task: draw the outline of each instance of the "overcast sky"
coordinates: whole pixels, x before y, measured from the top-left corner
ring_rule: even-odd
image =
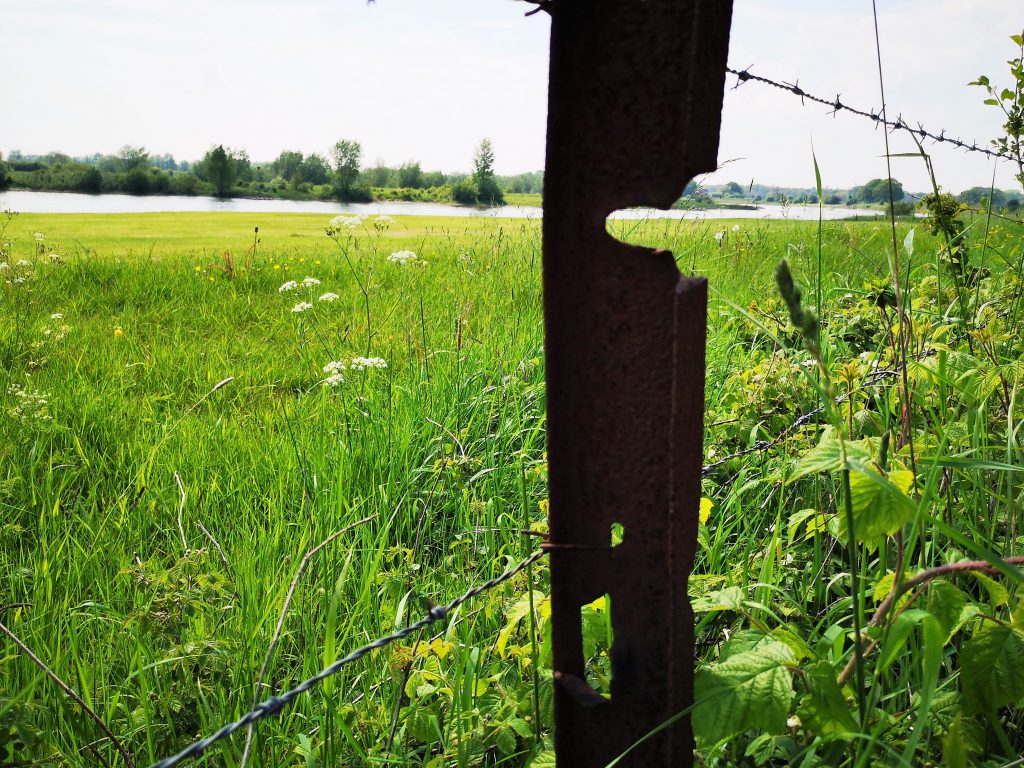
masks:
[[[197,159],[216,142],[247,150],[254,160],[271,160],[283,148],[325,152],[340,137],[361,141],[366,162],[419,160],[426,169],[468,169],[475,143],[484,135],[493,139],[500,174],[541,169],[544,155],[548,20],[543,13],[524,19],[525,3],[505,0],[306,0],[0,0],[0,152],[89,154],[113,151],[127,142],[182,159]],[[1008,37],[1024,29],[1022,0],[878,0],[889,109],[931,128],[985,143],[999,132],[999,112],[982,104],[983,93],[964,85],[983,72],[1007,84],[1005,60],[1016,54]],[[801,106],[797,98],[751,83],[725,94],[720,161],[740,158],[710,179],[813,187],[812,143],[827,186],[848,187],[885,174],[883,136],[864,120],[849,116],[830,117],[820,106]],[[736,0],[729,63],[780,80],[798,79],[803,88],[868,109],[880,106],[870,0]],[[984,157],[937,146],[933,155],[940,183],[953,191],[990,183],[994,165]],[[921,160],[896,159],[893,174],[913,190],[928,187]],[[996,186],[1013,187],[1011,169],[1002,163]],[[912,150],[910,139],[896,137],[893,152]]]

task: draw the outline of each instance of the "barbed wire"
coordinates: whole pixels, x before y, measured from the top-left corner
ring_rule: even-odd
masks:
[[[894,120],[884,118],[880,112],[867,111],[842,103],[840,93],[833,99],[827,99],[811,94],[799,86],[799,82],[793,83],[779,82],[750,72],[749,69],[739,70],[727,66],[725,70],[739,78],[735,88],[746,82],[754,81],[794,94],[804,100],[809,100],[831,108],[833,114],[843,111],[871,120],[878,124],[883,124],[894,130],[904,130],[923,139],[930,139],[938,143],[946,143],[968,152],[978,152],[994,158],[1011,161],[1017,163],[1019,159],[1009,154],[978,145],[976,141],[968,143],[960,139],[946,136],[946,129],[938,133],[928,130],[918,122],[917,128],[911,127],[900,115]]]
[[[226,724],[208,736],[198,740],[176,754],[154,764],[151,768],[173,768],[186,760],[199,756],[213,745],[251,724],[277,715],[296,698],[337,673],[345,666],[358,660],[372,652],[411,635],[435,623],[445,621],[451,613],[464,603],[485,592],[508,581],[544,556],[544,550],[539,550],[502,574],[468,590],[459,597],[446,604],[433,607],[424,617],[414,623],[365,645],[333,663],[317,674],[284,693],[266,699],[236,721]]]

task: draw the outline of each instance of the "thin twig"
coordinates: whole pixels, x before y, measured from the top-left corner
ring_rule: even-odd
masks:
[[[134,762],[129,752],[100,717],[82,698],[79,694],[53,672],[17,635],[2,623],[0,623],[0,631],[9,637],[30,660],[40,669],[95,722],[115,747],[130,768],[134,768]]]

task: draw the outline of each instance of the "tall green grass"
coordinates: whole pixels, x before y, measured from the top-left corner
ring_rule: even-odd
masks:
[[[544,529],[546,487],[539,223],[522,221],[405,218],[375,226],[372,219],[334,240],[323,233],[327,217],[302,215],[164,214],[95,216],[18,216],[7,227],[9,273],[26,279],[0,290],[0,620],[94,708],[141,765],[160,758],[245,712],[253,700],[293,685],[360,644],[394,629],[529,553]],[[249,765],[520,765],[550,746],[550,663],[545,659],[545,569],[537,569],[467,607],[433,646],[406,644],[376,653],[257,728]],[[826,354],[842,363],[844,338],[881,319],[856,303],[888,274],[885,225],[826,222],[818,250],[817,223],[660,221],[609,225],[623,239],[673,249],[682,271],[709,275],[714,296],[709,314],[707,451],[712,459],[781,429],[820,398],[800,381],[800,357],[773,288],[773,269],[783,255],[806,285],[819,285],[838,325]],[[773,452],[729,464],[705,482],[716,509],[703,529],[694,594],[737,585],[754,607],[700,615],[701,658],[714,662],[723,632],[791,622],[808,641],[832,646],[841,664],[851,600],[844,566],[827,531],[805,540],[786,529],[794,511],[833,504],[837,490],[827,482],[784,485],[785,462],[818,439],[812,426]],[[12,645],[0,645],[0,760],[12,763],[123,764],[97,727]],[[966,537],[1007,553],[1017,541],[1019,478],[979,468],[956,468],[966,478],[945,521]],[[981,412],[956,434],[993,461],[1020,463],[1015,421],[997,449]],[[357,520],[362,522],[324,547],[301,576],[262,689],[255,687],[290,585],[305,552]],[[1019,273],[1019,234],[997,229],[985,245],[988,263],[1005,275]],[[921,675],[910,663],[871,690],[905,711]],[[921,517],[913,528],[919,565],[929,564],[954,545]],[[361,356],[383,358],[386,369],[346,370],[340,387],[324,386],[324,364]],[[919,232],[910,274],[922,280],[936,267],[932,239]],[[884,546],[861,564],[863,581],[873,586],[892,559]],[[239,765],[244,737],[216,751],[210,764]],[[924,403],[945,424],[956,395]],[[280,293],[281,284],[309,276],[320,285]],[[398,266],[388,256],[412,250],[421,264]],[[794,732],[806,755],[829,750]],[[921,478],[935,496],[944,467]],[[734,760],[732,751],[715,746],[712,759]],[[960,386],[940,373],[938,386]]]

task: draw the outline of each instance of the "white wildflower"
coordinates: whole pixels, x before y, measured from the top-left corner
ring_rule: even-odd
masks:
[[[323,294],[319,297],[319,301],[324,302],[332,302],[338,299],[339,295],[332,292],[328,292]]]
[[[341,215],[333,218],[325,229],[326,235],[331,236],[345,233],[352,234],[363,222],[366,215],[358,214],[360,215],[349,216]]]
[[[740,230],[740,225],[737,224],[732,227],[732,231],[735,232],[739,232]]]
[[[387,215],[381,214],[376,217],[375,220],[376,222],[385,223],[389,223],[393,222],[393,218]]]
[[[48,255],[51,263],[57,264],[61,263],[62,259],[61,255],[55,252],[53,252]]]
[[[350,369],[357,371],[361,371],[370,368],[383,369],[387,368],[387,362],[381,358],[375,357],[368,358],[366,357],[356,357],[351,360]]]
[[[395,263],[401,266],[405,266],[416,260],[416,255],[413,251],[404,250],[392,253],[388,258],[389,262]]]
[[[35,239],[37,243],[42,243],[44,241],[45,237],[44,233],[39,232],[35,232],[34,235],[34,239]]]
[[[305,277],[302,281],[301,285],[306,288],[313,287],[320,285],[320,280],[313,277]]]
[[[10,284],[14,284],[18,285],[26,283],[25,282],[25,278],[21,277],[16,277],[9,281]]]
[[[344,382],[343,372],[346,370],[347,366],[343,363],[339,361],[329,361],[323,368],[323,372],[327,375],[323,381],[324,386],[337,386]]]
[[[722,241],[725,235],[725,231],[718,231],[714,233],[714,237],[717,243],[721,244]]]
[[[8,263],[6,262],[0,262],[0,272],[9,271],[10,267]]]
[[[787,726],[791,729],[795,729],[801,727],[802,722],[798,716],[792,714],[787,720]]]
[[[50,319],[53,320],[60,320],[64,318],[64,315],[61,313],[54,313],[50,315]]]
[[[324,386],[331,386],[335,387],[339,385],[344,382],[344,377],[342,373],[336,373],[328,376],[322,382]]]
[[[296,289],[298,287],[298,283],[294,280],[289,280],[281,285],[278,290],[280,294],[281,293],[289,292]]]
[[[301,302],[292,308],[292,313],[301,313],[313,308],[313,304],[306,302]]]
[[[16,264],[16,267],[29,267],[31,266],[30,262],[24,259],[20,259]]]

